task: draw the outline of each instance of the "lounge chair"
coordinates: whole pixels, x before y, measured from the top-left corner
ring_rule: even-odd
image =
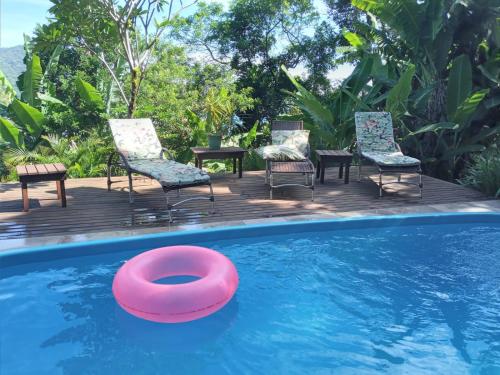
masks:
[[[300,186],[311,189],[312,199],[314,202],[314,179],[315,171],[314,164],[309,160],[310,148],[308,141],[309,132],[304,130],[302,121],[274,121],[272,125],[272,145],[262,147],[257,151],[266,163],[266,172],[265,181],[269,186],[271,201],[273,198],[273,189],[289,186]],[[305,184],[295,183],[297,182],[274,185],[274,176],[278,174],[301,174],[305,176]]]
[[[170,222],[173,222],[172,209],[181,204],[193,200],[208,200],[212,202],[212,209],[214,209],[215,201],[210,176],[200,169],[171,160],[168,150],[162,147],[158,138],[151,119],[110,119],[109,123],[113,136],[117,152],[120,158],[119,165],[127,171],[129,182],[129,199],[132,204],[134,200],[133,194],[132,173],[143,175],[156,180],[160,183],[166,196]],[[170,205],[168,193],[174,190],[179,194],[180,189],[198,186],[208,185],[210,192],[209,196],[196,196],[185,199]],[[108,191],[111,191],[111,170],[115,153],[108,158]]]
[[[361,181],[361,175],[362,161],[368,161],[378,167],[379,175],[379,196],[383,197],[383,185],[398,183],[410,185],[415,185],[419,187],[421,199],[423,189],[421,164],[420,160],[407,156],[402,153],[399,145],[394,140],[392,119],[390,113],[384,112],[356,112],[355,118],[357,141],[357,148],[359,159],[358,181]],[[419,177],[419,182],[415,183],[406,181],[401,181],[401,173],[416,173]],[[383,174],[398,174],[398,180],[383,183],[382,178]]]

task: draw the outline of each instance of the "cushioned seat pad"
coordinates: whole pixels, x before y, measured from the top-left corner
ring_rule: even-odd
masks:
[[[164,186],[181,186],[208,183],[210,179],[209,175],[201,170],[195,167],[179,163],[172,160],[157,158],[159,159],[137,159],[128,161],[130,168],[137,172],[151,177],[159,181]]]
[[[366,158],[381,166],[396,167],[411,167],[420,165],[420,160],[404,155],[400,152],[385,152],[373,151],[371,152],[362,152],[362,155]]]

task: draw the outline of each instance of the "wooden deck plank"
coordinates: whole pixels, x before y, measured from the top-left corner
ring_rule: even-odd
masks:
[[[26,165],[26,168],[28,175],[37,175],[38,173],[37,169],[36,169],[35,165]]]
[[[18,175],[19,176],[23,176],[28,174],[28,172],[25,165],[21,165],[16,167],[16,171]]]
[[[54,164],[44,164],[45,168],[46,168],[48,173],[57,173],[58,171],[58,170],[55,166]]]
[[[35,167],[39,175],[40,174],[47,174],[49,173],[45,165],[46,164],[36,164]]]
[[[61,163],[54,163],[53,165],[57,170],[57,171],[61,173],[66,172],[66,170],[65,166]]]
[[[418,199],[418,188],[399,185],[387,186],[389,193],[380,200],[377,195],[376,176],[367,169],[362,182],[353,181],[345,186],[342,180],[336,178],[336,169],[327,170],[327,178],[324,185],[317,185],[315,202],[310,202],[310,193],[307,189],[296,187],[277,190],[273,202],[268,199],[269,191],[264,182],[264,172],[245,172],[243,180],[234,175],[214,176],[213,183],[216,196],[216,213],[209,216],[210,202],[194,201],[182,206],[175,214],[176,222],[172,225],[199,224],[287,216],[352,211],[357,210],[417,207],[422,205],[476,201],[487,198],[478,192],[458,185],[424,176],[424,199]],[[134,180],[135,204],[128,204],[128,182],[126,177],[115,177],[120,181],[113,185],[112,191],[108,192],[105,178],[72,179],[67,181],[68,208],[61,209],[53,183],[46,182],[31,184],[30,189],[31,212],[23,214],[19,183],[0,184],[0,239],[19,239],[31,237],[72,234],[142,228],[167,227],[168,223],[165,197],[158,183],[140,177]],[[207,194],[206,186],[186,189],[189,194]],[[173,192],[170,196],[173,203],[177,198]],[[296,176],[298,181],[302,181],[303,176]],[[285,181],[295,178],[287,175]]]

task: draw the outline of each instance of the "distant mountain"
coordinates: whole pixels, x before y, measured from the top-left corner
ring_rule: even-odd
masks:
[[[19,75],[24,72],[26,68],[23,60],[25,53],[23,46],[17,46],[13,47],[5,48],[0,48],[0,68],[5,75],[16,88],[16,82]]]

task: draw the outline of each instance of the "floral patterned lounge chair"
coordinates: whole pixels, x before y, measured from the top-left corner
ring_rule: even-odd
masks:
[[[270,199],[273,199],[273,189],[289,186],[300,186],[311,189],[312,199],[314,202],[314,181],[315,169],[313,163],[309,160],[310,148],[308,141],[309,131],[303,129],[303,121],[274,121],[272,125],[272,145],[262,147],[256,151],[266,161],[266,184],[269,184],[270,194]],[[305,184],[296,183],[274,184],[274,176],[278,174],[301,174],[305,176]]]
[[[386,112],[356,112],[355,118],[357,141],[357,150],[360,158],[358,176],[358,181],[361,181],[361,174],[362,160],[366,160],[377,165],[379,172],[379,194],[381,198],[383,194],[383,185],[399,183],[419,186],[420,192],[421,199],[423,190],[421,162],[417,159],[403,155],[399,146],[394,140],[393,129],[391,114]],[[419,183],[405,182],[401,182],[401,173],[416,173],[419,177]],[[382,178],[383,174],[398,174],[398,180],[390,182],[382,183]]]
[[[157,180],[161,185],[166,196],[170,221],[172,221],[172,209],[181,204],[193,200],[210,200],[214,209],[215,200],[209,175],[200,169],[188,165],[182,164],[168,158],[168,150],[162,148],[151,120],[147,119],[110,119],[109,123],[115,143],[117,152],[121,160],[120,166],[127,170],[129,181],[129,195],[130,203],[133,203],[132,172]],[[173,190],[178,191],[182,189],[206,184],[210,190],[209,196],[190,197],[173,204],[169,203],[168,193]],[[111,190],[111,170],[114,153],[108,158],[108,191]]]

